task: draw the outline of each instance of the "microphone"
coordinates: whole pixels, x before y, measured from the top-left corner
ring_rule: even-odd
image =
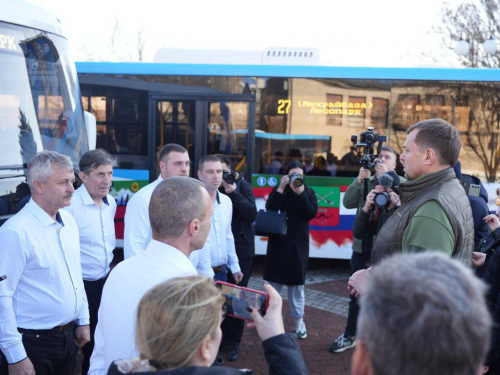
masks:
[[[391,188],[393,184],[394,180],[394,178],[390,175],[387,173],[385,173],[378,178],[378,184],[382,186],[384,188]]]
[[[398,193],[398,190],[394,187],[399,186],[400,182],[399,176],[393,171],[385,173],[378,178],[378,184],[384,188],[385,189],[390,188],[396,192]]]

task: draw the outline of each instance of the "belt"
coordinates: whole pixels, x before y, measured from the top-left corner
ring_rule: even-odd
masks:
[[[222,264],[221,266],[212,267],[212,268],[215,274],[216,273],[222,272],[223,268]]]
[[[57,326],[49,330],[58,331],[65,331],[73,327],[74,323],[75,322],[71,322],[67,324],[62,326]]]
[[[49,329],[30,329],[18,328],[18,331],[21,332],[41,332],[54,331],[58,331],[62,332],[72,328],[74,324],[73,320],[72,322],[69,323],[61,326],[57,326]]]

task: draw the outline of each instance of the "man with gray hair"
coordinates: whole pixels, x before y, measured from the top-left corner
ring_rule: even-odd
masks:
[[[485,301],[485,286],[463,264],[438,253],[424,253],[418,254],[396,255],[386,260],[372,270],[372,279],[360,299],[360,307],[357,342],[351,365],[351,374],[356,375],[443,375],[475,375],[484,373],[483,363],[488,349],[491,325],[491,320]]]
[[[95,334],[95,347],[91,358],[89,374],[96,375],[104,375],[113,361],[139,355],[135,345],[135,320],[136,310],[143,295],[150,289],[160,283],[174,277],[196,275],[196,269],[188,258],[191,253],[203,247],[210,231],[212,210],[212,202],[204,186],[200,181],[187,177],[174,176],[161,181],[154,190],[149,205],[149,218],[152,231],[152,238],[145,250],[117,265],[108,278],[104,287],[98,317],[98,323]]]
[[[113,197],[109,194],[113,175],[113,168],[116,164],[116,158],[102,149],[87,151],[81,158],[79,164],[80,169],[79,176],[83,183],[75,192],[72,198],[72,204],[65,209],[73,215],[79,229],[82,272],[84,283],[89,305],[91,341],[82,348],[83,357],[82,370],[82,375],[87,375],[94,343],[93,339],[98,317],[98,313],[103,287],[110,269],[110,265],[113,260],[113,252],[116,242],[114,222],[117,206]]]
[[[0,348],[2,352],[2,374],[72,374],[78,349],[90,341],[88,304],[83,283],[80,261],[80,249],[78,228],[72,216],[61,208],[69,205],[74,191],[73,185],[74,177],[72,162],[69,158],[53,151],[42,151],[32,158],[28,165],[27,180],[32,196],[26,206],[0,228],[0,275],[6,275],[7,279],[0,282]]]

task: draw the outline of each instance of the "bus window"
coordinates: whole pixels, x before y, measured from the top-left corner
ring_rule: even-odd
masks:
[[[231,159],[231,169],[238,171],[244,178],[247,174],[247,150],[248,118],[249,104],[246,102],[217,102],[213,103],[209,103],[208,126],[208,137],[207,154],[225,154]]]
[[[180,145],[187,149],[191,160],[194,161],[194,137],[195,115],[195,101],[158,101],[156,106],[157,110],[155,130],[156,128],[156,152],[157,154],[164,145],[171,143],[175,143]],[[156,177],[160,173],[158,165],[156,163]]]

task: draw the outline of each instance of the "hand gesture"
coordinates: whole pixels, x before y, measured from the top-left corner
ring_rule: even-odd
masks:
[[[286,187],[290,182],[290,179],[288,175],[283,175],[281,178],[279,187],[278,187],[277,191],[282,194],[284,191]]]
[[[477,268],[484,265],[486,257],[486,255],[485,253],[477,252],[473,252],[473,256],[472,260],[473,266]]]
[[[233,273],[233,277],[236,284],[238,284],[242,281],[243,277],[244,276],[242,272],[235,272],[237,273]]]
[[[371,270],[371,266],[369,269],[365,269],[358,271],[352,275],[349,279],[348,284],[348,289],[351,290],[351,295],[358,297],[365,292],[367,287],[371,282],[372,277],[370,272]]]
[[[398,194],[393,191],[391,190],[393,189],[388,188],[387,190],[389,194],[390,200],[389,206],[387,207],[387,211],[391,211],[394,208],[401,205],[400,198]]]
[[[222,185],[226,194],[230,194],[235,191],[237,187],[236,188],[236,183],[230,184],[229,185],[226,181],[222,180]]]
[[[364,179],[368,179],[371,175],[371,174],[370,170],[363,167],[361,167],[357,179],[358,183],[362,183]]]
[[[483,218],[483,220],[485,220],[489,226],[490,230],[493,231],[500,227],[500,222],[499,218],[495,215],[494,214],[490,214]]]
[[[302,185],[298,187],[290,183],[290,186],[292,190],[295,194],[300,195],[305,189],[304,185],[302,183]]]
[[[259,312],[252,307],[249,307],[249,312],[254,322],[247,324],[248,329],[256,327],[258,334],[262,341],[264,341],[275,336],[285,333],[282,315],[282,299],[278,292],[269,284],[265,282],[264,287],[269,294],[269,305],[267,310],[265,316],[261,316]]]
[[[375,168],[375,174],[378,179],[382,174],[389,172],[387,167],[384,163],[380,163],[380,162],[376,164],[374,168]]]
[[[90,328],[87,324],[86,326],[80,326],[76,328],[75,333],[75,340],[74,340],[77,347],[81,348],[87,343],[90,341]]]
[[[365,204],[363,208],[362,209],[365,213],[369,213],[372,208],[374,204],[374,199],[376,192],[377,194],[377,189],[372,189],[368,195],[367,195]]]

